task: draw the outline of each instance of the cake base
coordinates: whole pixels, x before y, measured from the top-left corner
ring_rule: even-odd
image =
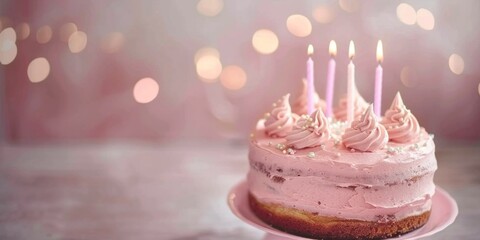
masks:
[[[430,215],[430,210],[417,216],[411,216],[399,221],[393,221],[377,222],[343,219],[332,217],[327,217],[296,209],[285,207],[278,204],[265,203],[259,202],[250,192],[249,197],[249,204],[255,215],[268,224],[276,228],[289,233],[304,237],[319,239],[379,239],[393,237],[410,232],[424,225],[427,221]]]

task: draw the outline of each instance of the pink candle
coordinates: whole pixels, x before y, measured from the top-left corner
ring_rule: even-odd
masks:
[[[382,40],[379,40],[377,46],[377,50],[376,54],[378,63],[379,63],[376,69],[375,82],[374,103],[374,111],[376,115],[380,118],[381,116],[381,103],[382,91],[383,73],[383,69],[381,66],[381,64],[383,60],[383,45],[381,41]]]
[[[355,73],[355,67],[353,63],[353,58],[355,54],[355,50],[354,46],[353,41],[350,41],[349,48],[349,53],[350,63],[348,64],[347,85],[347,120],[350,124],[354,119],[354,105]]]
[[[309,114],[313,113],[315,109],[314,104],[314,63],[311,57],[313,53],[313,46],[310,44],[308,47],[308,53],[309,57],[307,61],[307,108],[308,114]]]
[[[326,117],[331,117],[332,115],[333,97],[334,87],[335,77],[336,63],[334,58],[336,54],[337,50],[336,43],[332,40],[329,45],[329,52],[331,56],[331,58],[328,65],[327,82],[326,89]]]

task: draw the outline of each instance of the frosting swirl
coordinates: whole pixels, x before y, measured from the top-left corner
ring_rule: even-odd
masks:
[[[287,94],[279,100],[273,104],[274,108],[272,110],[269,114],[265,122],[265,130],[266,134],[272,137],[282,137],[286,136],[288,132],[292,130],[294,123],[294,119],[292,115],[291,108],[289,102],[289,98],[290,94]]]
[[[293,112],[299,115],[308,114],[308,99],[307,94],[308,88],[306,79],[302,79],[303,86],[302,91],[295,101],[292,108],[293,108]],[[326,102],[322,99],[321,99],[316,91],[314,91],[314,105],[315,109],[325,109],[326,107]]]
[[[373,111],[372,105],[370,105],[360,119],[352,122],[351,127],[346,129],[344,134],[342,137],[343,143],[346,147],[364,152],[372,152],[376,150],[381,149],[385,146],[388,141],[388,133],[383,125],[379,124]]]
[[[325,143],[329,140],[330,136],[328,122],[326,118],[321,109],[317,109],[316,111],[311,114],[311,116],[306,115],[302,115],[297,121],[292,130],[286,137],[287,145],[292,147],[296,149],[301,149],[305,148],[318,146]]]
[[[399,92],[398,91],[395,97],[390,108],[386,112],[384,117],[381,123],[384,125],[387,130],[389,137],[390,141],[402,143],[407,143],[415,141],[420,135],[420,127],[418,122],[415,116],[408,110],[404,104]]]
[[[368,108],[369,104],[362,98],[355,86],[354,91],[354,119],[358,119],[365,111]],[[346,121],[348,112],[347,110],[348,106],[348,96],[344,96],[340,99],[338,107],[334,109],[334,115],[337,120],[342,121]]]

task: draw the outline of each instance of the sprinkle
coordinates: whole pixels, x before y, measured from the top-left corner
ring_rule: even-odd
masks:
[[[271,116],[271,114],[267,112],[267,113],[264,114],[264,118],[267,118]]]
[[[250,133],[250,138],[253,138],[255,136],[254,133]]]
[[[307,156],[310,158],[314,158],[316,156],[314,152],[308,152]]]
[[[341,142],[337,139],[338,140],[335,140],[334,144],[337,145]]]
[[[281,129],[282,127],[283,126],[278,126],[277,129]]]
[[[320,145],[320,148],[323,150],[325,150],[325,145]]]
[[[285,149],[285,145],[280,143],[279,142],[276,146],[276,148],[280,150],[284,150]]]
[[[430,137],[433,141],[434,137],[434,134],[429,134]]]
[[[410,146],[410,149],[413,150],[418,150],[419,146],[416,142],[415,144]]]
[[[295,154],[296,151],[291,148],[288,148],[287,151],[287,153],[291,155]]]
[[[285,154],[286,154],[286,150],[281,151]]]
[[[277,104],[275,103],[272,104],[273,107],[277,107]]]
[[[336,153],[336,156],[339,157],[342,155],[340,153]]]

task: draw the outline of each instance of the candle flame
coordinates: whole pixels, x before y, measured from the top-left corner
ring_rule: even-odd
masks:
[[[310,57],[313,53],[314,51],[314,50],[312,45],[310,43],[308,46],[307,52]]]
[[[333,40],[331,40],[329,46],[329,52],[332,57],[336,56],[337,50],[337,46],[335,41]]]
[[[353,59],[353,58],[355,54],[355,49],[353,41],[350,41],[349,46],[349,58],[352,59]]]
[[[381,63],[383,60],[383,45],[381,40],[379,40],[377,44],[376,57],[378,62]]]
[[[307,48],[308,56],[312,56],[313,52],[313,48],[312,44],[308,44],[308,50]]]

